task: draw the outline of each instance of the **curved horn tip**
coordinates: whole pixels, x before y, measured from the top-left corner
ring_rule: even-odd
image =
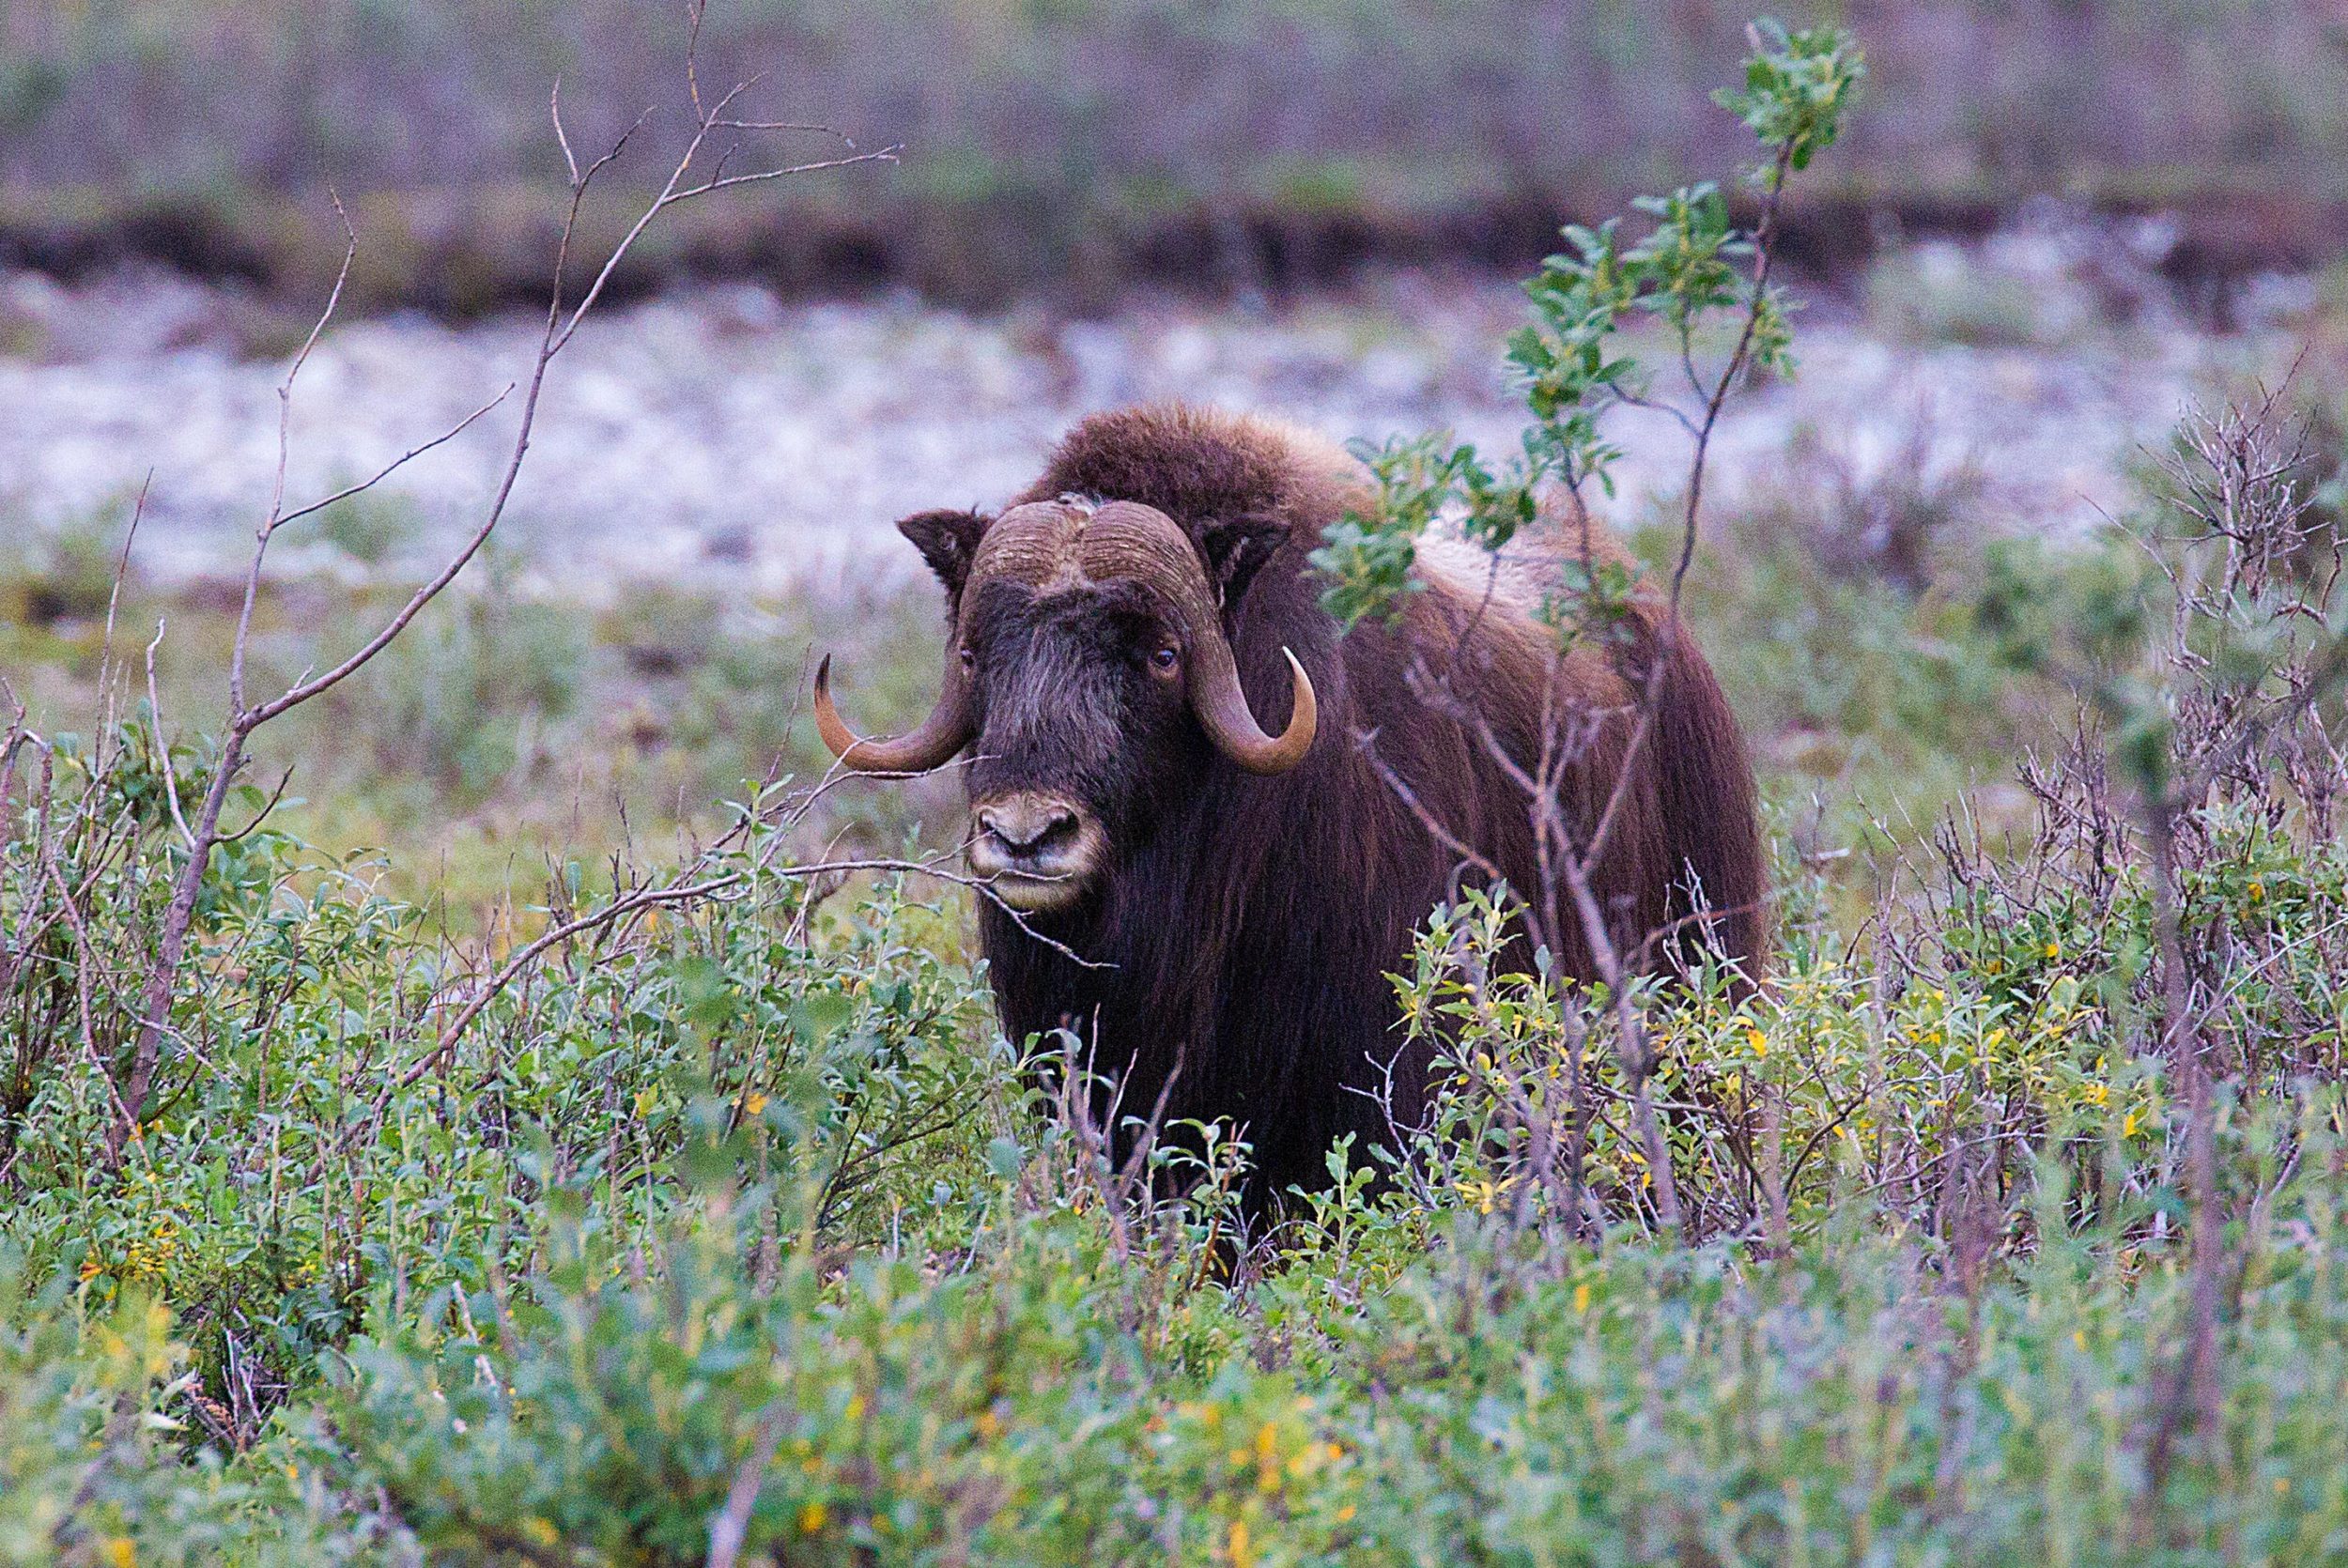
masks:
[[[1300,660],[1290,648],[1283,646],[1282,652],[1290,669],[1292,677],[1292,711],[1289,724],[1281,738],[1285,746],[1294,736],[1297,760],[1301,760],[1312,744],[1318,730],[1318,710],[1317,696],[1311,681]]]
[[[927,772],[945,763],[972,738],[965,695],[950,669],[937,705],[917,729],[896,739],[878,740],[858,736],[841,719],[828,689],[830,657],[826,654],[819,664],[813,689],[814,718],[823,742],[843,767],[854,772],[874,774],[915,774]]]
[[[813,684],[812,703],[814,717],[820,737],[832,755],[844,762],[849,761],[849,753],[861,744],[861,739],[847,727],[839,715],[829,694],[829,676],[832,659],[828,653],[820,659]]]
[[[1309,677],[1292,650],[1284,646],[1282,652],[1291,671],[1292,711],[1282,733],[1259,749],[1234,758],[1245,768],[1259,775],[1270,776],[1287,772],[1300,763],[1309,752],[1318,732],[1318,699]]]

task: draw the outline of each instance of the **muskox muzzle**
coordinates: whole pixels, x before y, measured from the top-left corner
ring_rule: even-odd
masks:
[[[1032,791],[1015,791],[973,802],[972,831],[965,853],[972,870],[997,899],[1015,909],[1034,914],[1067,907],[1080,899],[1104,869],[1108,845],[1098,819],[1081,804],[1055,794]]]

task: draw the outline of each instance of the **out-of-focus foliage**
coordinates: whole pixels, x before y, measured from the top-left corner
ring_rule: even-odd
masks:
[[[1714,86],[1745,51],[1747,8],[1710,1],[1655,8],[1605,0],[1482,0],[1443,5],[1378,0],[1204,7],[1160,0],[892,0],[845,10],[796,0],[732,0],[711,6],[703,31],[704,83],[770,69],[762,105],[917,151],[908,177],[928,188],[1146,205],[1181,194],[1410,194],[1406,173],[1488,192],[1550,188],[1597,165],[1649,180],[1657,160],[1716,164],[1737,150],[1707,108]],[[516,179],[549,172],[543,89],[558,75],[579,134],[600,142],[679,92],[664,72],[687,24],[680,7],[445,0],[292,8],[271,0],[39,0],[8,13],[0,117],[11,132],[1,169],[16,186],[293,187],[332,179],[348,190]],[[1855,132],[1856,165],[1881,178],[1940,187],[2197,169],[2315,174],[2342,134],[2343,54],[2335,18],[2278,0],[2124,7],[1867,0],[1797,10],[1796,21],[1835,22],[1864,40],[1883,80],[1882,112]]]
[[[834,189],[690,215],[624,270],[629,287],[696,270],[749,271],[796,290],[904,281],[952,300],[993,300],[1047,285],[1095,297],[1134,276],[1238,289],[1338,273],[1364,253],[1523,262],[1563,212],[1599,212],[1735,158],[1738,133],[1708,98],[1746,49],[1744,5],[1707,0],[1660,7],[1617,0],[1343,0],[1203,6],[1172,0],[895,0],[846,8],[799,0],[719,0],[703,28],[704,84],[764,74],[750,117],[824,122],[869,146],[904,144],[902,169],[856,171]],[[29,0],[0,16],[0,229],[28,257],[68,268],[125,252],[266,283],[305,300],[340,259],[340,234],[304,196],[335,185],[370,239],[350,299],[472,312],[531,293],[552,239],[529,186],[560,174],[545,98],[558,77],[576,146],[602,147],[653,104],[660,109],[618,177],[663,165],[687,119],[668,69],[686,27],[684,6],[476,0],[288,6],[277,0]],[[2067,0],[1865,0],[1796,8],[1796,21],[1849,27],[1875,59],[1882,104],[1844,150],[1841,193],[1894,210],[1975,223],[1983,207],[2054,190],[2133,209],[2172,202],[2217,211],[2204,261],[2224,267],[2245,230],[2273,257],[2331,251],[2324,204],[2343,194],[2335,149],[2348,134],[2348,53],[2336,17],[2291,0],[2089,6]],[[1849,259],[1870,244],[1861,212],[1847,208],[1809,230],[1813,260]]]
[[[1544,500],[1569,528],[1599,489],[1612,493],[1610,469],[1621,452],[1606,436],[1606,418],[1626,407],[1693,400],[1678,416],[1692,443],[1687,540],[1692,549],[1707,444],[1723,400],[1749,375],[1790,371],[1788,305],[1769,273],[1786,178],[1836,139],[1866,66],[1852,37],[1833,28],[1788,31],[1757,23],[1742,90],[1720,97],[1754,132],[1762,161],[1749,173],[1762,198],[1760,227],[1750,235],[1734,229],[1722,192],[1710,182],[1633,201],[1645,232],[1627,242],[1617,220],[1564,229],[1568,251],[1550,256],[1527,287],[1534,319],[1509,340],[1532,423],[1522,435],[1522,454],[1496,465],[1435,437],[1358,449],[1380,484],[1377,508],[1333,524],[1311,561],[1327,580],[1321,602],[1344,624],[1392,614],[1413,584],[1414,542],[1437,518],[1454,519],[1462,537],[1495,554],[1540,517]],[[1561,637],[1607,636],[1626,623],[1632,583],[1626,570],[1583,549],[1552,611]],[[1622,329],[1641,315],[1659,323],[1676,351],[1660,374],[1623,347]],[[1720,364],[1697,369],[1697,335],[1718,330],[1729,338]]]

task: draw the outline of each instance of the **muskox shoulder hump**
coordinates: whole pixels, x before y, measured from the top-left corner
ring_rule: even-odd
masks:
[[[1351,507],[1367,505],[1370,498],[1367,473],[1335,441],[1300,426],[1259,416],[1239,415],[1181,404],[1162,404],[1095,414],[1082,421],[1061,440],[1043,474],[1018,499],[1046,500],[1068,494],[1142,502],[1165,513],[1194,532],[1214,527],[1279,530],[1311,547],[1323,529]]]

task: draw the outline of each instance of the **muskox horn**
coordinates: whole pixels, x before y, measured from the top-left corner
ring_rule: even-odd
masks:
[[[1100,507],[1089,520],[1088,563],[1112,576],[1128,576],[1150,583],[1174,612],[1182,628],[1188,664],[1187,695],[1200,724],[1215,746],[1242,767],[1262,776],[1283,773],[1298,764],[1310,750],[1317,730],[1317,701],[1310,680],[1291,651],[1282,648],[1291,673],[1292,706],[1289,722],[1279,737],[1268,736],[1257,724],[1243,689],[1213,592],[1187,535],[1162,512],[1139,503],[1114,500]]]
[[[1292,705],[1289,722],[1279,737],[1269,736],[1257,725],[1239,681],[1228,644],[1214,626],[1195,651],[1189,695],[1200,723],[1218,748],[1244,768],[1259,775],[1277,775],[1296,766],[1309,751],[1317,733],[1317,701],[1311,682],[1294,653],[1285,646],[1282,651],[1292,675]]]
[[[829,654],[820,661],[814,683],[813,706],[817,728],[825,744],[845,768],[860,773],[923,773],[944,764],[967,744],[973,736],[966,688],[950,654],[940,698],[931,713],[915,730],[896,739],[867,739],[857,736],[841,718],[828,694]]]

